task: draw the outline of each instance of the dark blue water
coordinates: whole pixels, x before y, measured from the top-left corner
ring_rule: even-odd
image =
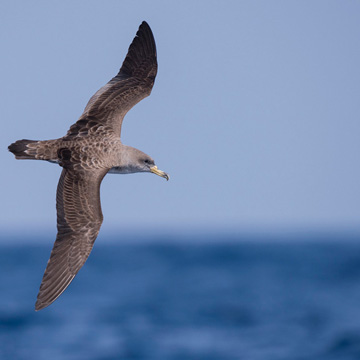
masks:
[[[33,309],[38,289],[51,246],[29,246],[20,245],[0,247],[0,359],[68,359],[106,360],[111,359],[150,359],[185,360],[200,359],[213,360],[242,359],[247,360],[360,359],[360,242],[305,243],[264,243],[258,242],[222,243],[220,238],[218,243],[183,244],[179,241],[173,244],[97,244],[87,263],[67,290],[51,307],[36,313]]]

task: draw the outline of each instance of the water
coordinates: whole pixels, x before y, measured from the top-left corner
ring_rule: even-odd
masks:
[[[360,245],[355,242],[310,243],[304,242],[253,242],[224,243],[220,242],[194,244],[177,242],[170,244],[151,243],[123,244],[97,244],[87,263],[67,290],[51,307],[36,313],[33,308],[43,271],[52,245],[43,246],[3,245],[0,249],[0,359],[68,359],[105,360],[109,359],[224,360],[230,359],[263,360],[298,360],[302,359],[335,360],[360,359]]]

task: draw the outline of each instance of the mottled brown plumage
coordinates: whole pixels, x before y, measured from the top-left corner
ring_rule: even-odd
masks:
[[[152,172],[169,180],[169,175],[157,169],[151,158],[139,150],[122,144],[120,140],[122,122],[125,115],[132,107],[151,93],[157,71],[156,47],[153,35],[147,23],[143,21],[130,47],[126,57],[118,74],[92,96],[79,120],[72,126],[64,137],[58,139],[45,141],[19,140],[9,146],[9,150],[14,153],[17,159],[37,159],[58,163],[63,169],[58,185],[56,199],[58,233],[42,281],[35,308],[39,310],[51,304],[64,291],[87,260],[100,229],[103,218],[100,202],[100,183],[108,172],[124,174],[138,172]]]

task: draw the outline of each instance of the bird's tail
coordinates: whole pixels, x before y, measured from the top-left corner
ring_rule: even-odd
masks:
[[[15,142],[8,146],[8,150],[14,154],[17,160],[18,159],[36,159],[37,151],[37,146],[38,141],[29,140],[23,139],[24,140],[19,140]]]
[[[17,159],[32,159],[45,160],[55,162],[57,162],[57,155],[53,150],[51,146],[49,146],[52,140],[46,141],[38,141],[23,139],[24,140],[19,140],[15,142],[8,146],[8,150],[14,154]]]

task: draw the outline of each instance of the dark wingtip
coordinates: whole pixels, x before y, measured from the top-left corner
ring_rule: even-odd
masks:
[[[118,74],[118,77],[129,76],[137,76],[141,78],[151,77],[155,77],[157,72],[157,60],[155,40],[151,29],[147,22],[143,21],[140,25],[132,42],[129,47],[128,51]]]
[[[150,38],[153,38],[153,33],[149,25],[146,21],[143,21],[140,25],[136,34],[136,36],[141,36],[141,32],[148,33]]]
[[[148,23],[144,20],[144,22],[143,20],[139,27],[139,29],[143,27],[145,27],[151,30],[151,29]]]

